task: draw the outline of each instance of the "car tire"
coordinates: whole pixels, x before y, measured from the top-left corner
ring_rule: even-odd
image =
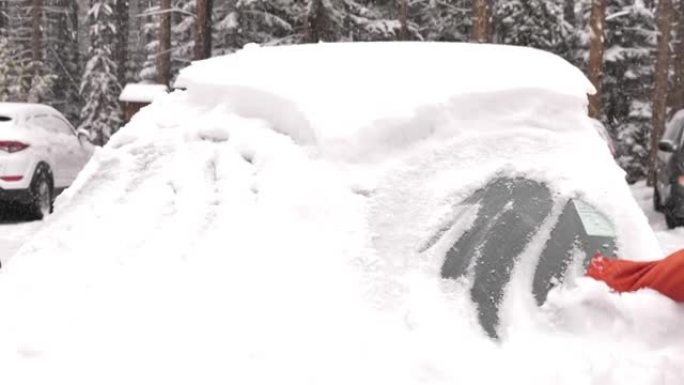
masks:
[[[664,214],[666,222],[668,229],[673,229],[680,225],[680,222],[676,219],[672,213],[672,210],[668,208],[664,208]]]
[[[653,206],[654,210],[658,212],[662,212],[664,208],[661,202],[661,197],[659,192],[657,186],[654,186],[653,193]]]
[[[31,200],[29,204],[29,212],[31,217],[38,220],[43,219],[53,211],[53,182],[50,170],[46,164],[40,164],[37,168],[33,178],[29,189],[30,189]]]

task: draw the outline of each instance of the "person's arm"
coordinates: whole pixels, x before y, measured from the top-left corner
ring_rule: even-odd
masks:
[[[628,292],[635,291],[645,288],[651,288],[665,295],[678,302],[684,302],[684,248],[661,260],[648,262],[640,262],[616,259],[609,259],[597,253],[593,258],[587,270],[587,276],[605,282],[609,287],[618,292]]]

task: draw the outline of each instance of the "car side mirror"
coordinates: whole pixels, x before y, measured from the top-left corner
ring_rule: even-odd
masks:
[[[661,140],[658,144],[658,148],[660,151],[667,152],[675,152],[676,150],[676,146],[669,140]]]

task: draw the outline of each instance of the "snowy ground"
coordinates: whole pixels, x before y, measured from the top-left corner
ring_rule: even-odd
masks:
[[[666,255],[677,250],[684,248],[684,227],[677,228],[672,230],[668,230],[663,214],[654,211],[652,205],[652,189],[646,186],[645,182],[640,182],[632,186],[633,195],[648,218],[649,222],[655,233],[658,239],[664,254]]]
[[[0,208],[0,263],[7,263],[11,257],[42,225],[43,221],[27,221],[25,217],[19,213],[13,212],[8,212],[6,208]]]

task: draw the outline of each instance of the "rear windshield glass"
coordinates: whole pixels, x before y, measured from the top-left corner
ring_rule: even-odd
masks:
[[[12,118],[8,116],[0,115],[0,123],[4,122],[8,122],[12,120]]]
[[[553,194],[545,184],[524,178],[497,178],[462,202],[463,207],[472,206],[477,207],[477,216],[473,224],[460,237],[446,253],[441,272],[442,278],[455,279],[468,276],[472,283],[471,297],[477,305],[480,324],[491,337],[498,338],[499,310],[505,297],[505,290],[511,286],[512,272],[519,269],[518,265],[524,261],[534,261],[531,290],[539,306],[546,301],[549,291],[566,279],[572,278],[576,268],[582,272],[597,251],[606,256],[615,255],[615,233],[612,223],[595,208],[579,200],[563,198]],[[550,217],[554,225],[549,235],[544,235],[539,229]],[[533,239],[544,240],[544,248],[530,245]],[[520,258],[524,252],[534,252],[533,259]],[[551,217],[554,212],[559,214],[557,218]]]

